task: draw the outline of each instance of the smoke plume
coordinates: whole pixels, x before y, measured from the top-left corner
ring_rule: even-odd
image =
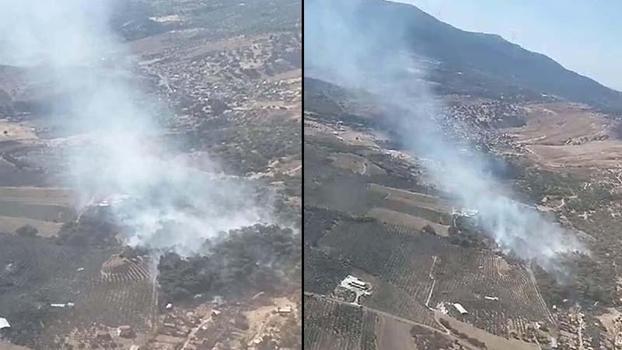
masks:
[[[467,154],[451,140],[446,137],[436,118],[440,115],[442,102],[435,97],[425,79],[427,61],[413,54],[399,10],[391,12],[396,16],[394,21],[390,18],[378,19],[379,14],[372,12],[369,0],[338,1],[324,0],[305,1],[305,73],[354,90],[362,90],[374,96],[376,105],[383,107],[406,148],[420,159],[426,159],[423,163],[438,187],[456,197],[462,206],[479,211],[479,223],[485,232],[503,249],[525,260],[534,261],[550,272],[564,272],[558,259],[561,255],[583,249],[579,242],[559,225],[548,221],[534,209],[513,200],[499,192],[500,184],[490,171],[482,154],[472,151]]]
[[[128,244],[157,248],[175,247],[179,254],[192,254],[206,238],[216,237],[219,233],[258,223],[270,223],[270,204],[257,205],[255,185],[232,176],[224,176],[216,163],[203,153],[182,154],[164,141],[165,123],[171,118],[169,113],[151,97],[141,91],[144,84],[135,70],[132,53],[110,27],[114,6],[123,3],[110,0],[72,0],[50,1],[26,0],[0,0],[0,63],[22,67],[32,73],[33,81],[43,81],[50,94],[56,96],[47,119],[61,125],[65,136],[47,140],[50,146],[62,151],[63,160],[67,162],[66,185],[77,190],[82,206],[98,205],[108,207],[125,229]]]

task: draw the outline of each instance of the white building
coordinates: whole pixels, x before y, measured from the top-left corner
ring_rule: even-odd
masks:
[[[468,314],[467,310],[460,304],[459,303],[455,303],[453,304],[456,309],[461,315],[465,315]]]
[[[460,208],[461,209],[452,208],[452,215],[457,216],[465,217],[468,218],[477,216],[480,212],[476,209]]]
[[[0,318],[0,329],[10,328],[11,326],[7,319],[5,318]]]
[[[343,280],[342,285],[346,284],[349,286],[359,289],[365,290],[369,289],[369,285],[365,282],[357,277],[350,275],[349,275]]]

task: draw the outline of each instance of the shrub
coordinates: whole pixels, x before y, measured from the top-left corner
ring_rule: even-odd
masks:
[[[34,226],[27,224],[26,225],[19,227],[16,231],[17,234],[21,236],[28,237],[36,237],[38,233],[38,230]]]

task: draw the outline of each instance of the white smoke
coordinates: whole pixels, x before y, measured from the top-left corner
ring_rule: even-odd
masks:
[[[127,228],[128,244],[159,248],[175,247],[180,254],[190,254],[198,250],[205,238],[215,237],[222,232],[258,223],[271,223],[271,205],[269,200],[260,206],[256,200],[256,187],[242,179],[223,175],[217,164],[202,153],[196,159],[179,155],[163,139],[164,130],[156,111],[166,110],[141,91],[140,82],[131,61],[131,53],[110,27],[114,3],[110,0],[68,0],[50,1],[28,0],[0,0],[0,63],[24,67],[36,73],[33,79],[45,82],[62,96],[53,105],[57,120],[73,137],[54,140],[50,143],[62,148],[68,165],[67,184],[77,190],[84,205],[108,202],[117,219]]]
[[[490,172],[482,155],[472,152],[466,156],[459,147],[445,136],[441,126],[435,119],[441,112],[442,102],[434,96],[425,79],[425,64],[410,51],[407,32],[400,25],[400,20],[379,20],[369,4],[379,2],[366,0],[341,1],[319,0],[305,1],[305,73],[353,89],[365,90],[375,96],[377,105],[382,106],[388,111],[385,117],[392,120],[403,144],[418,157],[430,160],[423,164],[441,189],[456,196],[463,206],[479,211],[479,223],[486,233],[502,248],[525,260],[534,261],[550,272],[564,272],[559,260],[561,255],[584,249],[577,239],[559,225],[548,221],[532,208],[517,202],[500,193],[501,184]],[[400,11],[392,11],[395,16],[401,16]],[[360,6],[364,1],[366,9]]]

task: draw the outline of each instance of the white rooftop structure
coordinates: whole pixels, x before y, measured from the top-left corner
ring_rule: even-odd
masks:
[[[97,202],[96,205],[100,207],[108,207],[114,205],[118,205],[127,200],[131,198],[131,196],[124,194],[113,194]]]
[[[367,289],[368,287],[367,283],[357,277],[350,275],[348,275],[341,283],[344,287],[348,285],[361,289]]]
[[[468,313],[467,311],[461,304],[457,303],[453,303],[454,306],[461,315],[469,314]]]
[[[476,209],[475,209],[459,208],[461,209],[452,208],[452,215],[456,215],[464,217],[474,217],[478,215],[479,213],[480,212]]]
[[[0,318],[0,329],[10,328],[11,326],[7,319],[5,318]]]
[[[370,284],[362,280],[357,277],[349,275],[340,282],[340,287],[347,289],[354,292],[356,294],[354,304],[358,304],[359,298],[364,295],[371,295],[370,289],[371,289]]]
[[[277,313],[282,314],[287,314],[293,312],[293,310],[292,306],[288,305],[287,306],[281,307],[277,307]]]

